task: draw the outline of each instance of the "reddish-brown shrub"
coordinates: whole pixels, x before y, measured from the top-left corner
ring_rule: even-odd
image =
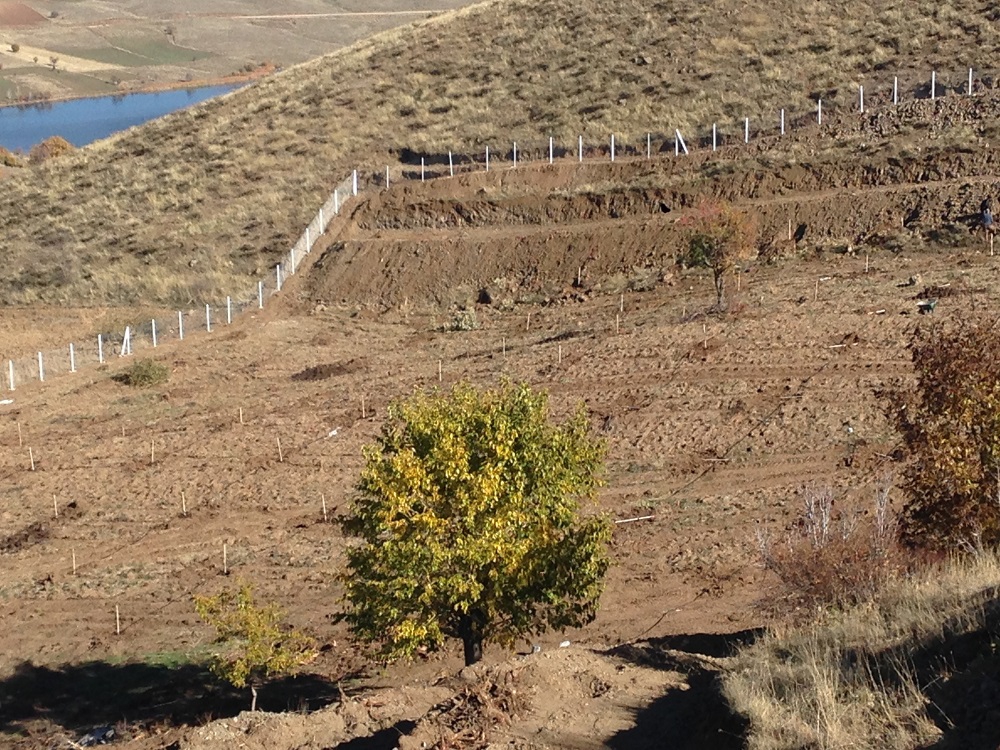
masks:
[[[29,161],[34,164],[38,164],[53,158],[57,158],[65,154],[73,152],[75,149],[73,145],[63,138],[59,136],[53,136],[35,145],[29,152]]]
[[[904,553],[898,542],[896,519],[889,502],[890,479],[884,477],[877,485],[872,512],[836,510],[833,490],[828,487],[807,487],[803,494],[803,507],[793,526],[777,537],[759,528],[757,539],[763,566],[778,577],[777,598],[769,598],[769,607],[775,610],[793,610],[805,607],[847,605],[870,598],[892,577],[904,567]]]

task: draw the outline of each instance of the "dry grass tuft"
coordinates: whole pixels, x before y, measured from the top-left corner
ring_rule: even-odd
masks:
[[[996,673],[996,635],[1000,617],[995,605],[1000,578],[1000,559],[994,554],[956,559],[913,578],[889,584],[876,599],[847,610],[835,612],[806,627],[778,628],[737,656],[732,669],[724,677],[724,692],[732,707],[750,720],[750,750],[867,748],[891,750],[924,746],[945,732],[956,746],[964,746],[982,731],[980,724],[992,708],[988,705],[991,683],[980,676]]]

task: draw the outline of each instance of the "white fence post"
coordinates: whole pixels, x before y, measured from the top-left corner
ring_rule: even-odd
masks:
[[[258,305],[259,309],[263,309],[264,305],[263,294],[263,281],[258,281]]]
[[[122,357],[131,354],[131,331],[129,326],[127,326],[124,333],[121,350],[118,356]]]
[[[388,165],[386,166],[385,175],[385,188],[388,189],[390,185],[390,169]]]
[[[156,322],[155,318],[151,319],[152,340],[152,344],[153,348],[157,348],[157,339]]]
[[[749,144],[749,136],[750,132],[749,125],[749,119],[747,116],[745,119],[744,137],[745,143]]]
[[[324,207],[321,206],[319,210],[319,219],[320,233],[325,232],[326,229],[326,225],[324,213]]]
[[[968,70],[968,85],[967,92],[969,96],[973,95],[973,68],[970,67]]]
[[[614,134],[611,134],[610,143],[610,151],[611,161],[614,162],[615,160],[615,138]]]
[[[859,85],[859,111],[863,114],[865,110],[864,105],[864,89],[863,85]]]
[[[98,347],[99,363],[102,364],[104,363],[103,343],[103,338],[101,334],[98,334]]]
[[[817,121],[818,125],[822,125],[822,99],[819,98],[817,108]]]
[[[647,131],[647,160],[651,159],[651,134]]]
[[[183,340],[184,336],[183,319],[183,315],[182,311],[178,311],[179,340]]]
[[[712,130],[712,149],[714,153],[717,149],[717,123],[713,123]]]
[[[352,192],[353,196],[358,196],[358,172],[355,168],[352,173]]]
[[[232,306],[231,297],[227,296],[226,304],[227,314],[227,325],[231,325],[232,321]]]
[[[312,245],[310,228],[307,226],[305,230],[305,236],[306,254],[311,250]]]
[[[453,154],[449,149],[449,173],[450,177],[454,177],[454,173]]]
[[[340,213],[340,209],[339,192],[339,188],[335,189],[333,197],[334,197],[334,211],[335,215]]]
[[[489,173],[489,158],[490,154],[489,150],[489,146],[486,146],[485,157],[485,171]]]
[[[9,389],[14,392],[15,389],[15,379],[14,364],[12,360],[9,360],[9,369],[8,367],[9,375]]]
[[[281,265],[277,263],[276,268],[276,290],[280,292],[282,284],[282,280]]]
[[[583,160],[583,138],[581,134],[578,139],[578,143],[579,161],[582,162]]]
[[[550,135],[549,142],[549,163],[550,165],[554,163],[554,138]]]
[[[295,247],[293,246],[290,251],[289,256],[290,275],[294,274],[296,269],[296,264]]]
[[[680,152],[680,145],[678,140],[676,136],[676,130],[675,132],[675,156],[679,156]]]
[[[898,105],[898,76],[894,77],[893,90],[893,105]]]
[[[44,374],[43,357],[42,352],[38,352],[38,366],[39,378],[40,382],[44,382]]]
[[[936,71],[932,71],[931,82],[931,99],[934,100],[936,99]]]
[[[782,136],[785,135],[785,110],[781,108],[780,113],[780,133]]]
[[[211,320],[210,305],[206,303],[205,308],[206,332],[211,332]]]
[[[516,170],[517,164],[517,144],[515,140],[513,143],[513,166]]]
[[[425,182],[425,158],[421,156],[421,182]]]
[[[70,362],[70,367],[71,373],[76,373],[75,353],[74,344],[70,342],[69,346]]]
[[[685,155],[688,155],[689,153],[688,149],[684,140],[678,129],[675,129],[675,138],[680,147],[683,151]]]

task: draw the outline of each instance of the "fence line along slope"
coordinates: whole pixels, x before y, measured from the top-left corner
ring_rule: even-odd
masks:
[[[15,302],[174,302],[223,296],[241,280],[259,277],[286,251],[341,171],[358,161],[384,165],[386,152],[404,156],[407,149],[472,151],[475,144],[556,137],[565,144],[581,133],[597,141],[613,130],[633,141],[649,130],[693,130],[713,121],[774,118],[779,108],[808,113],[820,95],[829,108],[853,103],[857,84],[876,74],[900,73],[904,93],[919,94],[931,68],[963,71],[941,86],[962,86],[966,67],[980,68],[1000,50],[987,10],[967,0],[942,9],[928,2],[903,3],[817,2],[805,9],[789,0],[771,0],[751,6],[732,0],[707,5],[678,0],[618,2],[612,15],[598,2],[496,0],[390,32],[276,76],[218,102],[169,117],[2,182],[0,203],[7,261],[0,282],[4,300]]]

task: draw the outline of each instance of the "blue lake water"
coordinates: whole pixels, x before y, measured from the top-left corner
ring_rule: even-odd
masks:
[[[58,135],[78,147],[109,136],[115,133],[236,89],[240,85],[221,85],[148,93],[109,96],[27,105],[0,107],[0,145],[12,151],[19,150],[26,152],[34,145],[47,138]]]

